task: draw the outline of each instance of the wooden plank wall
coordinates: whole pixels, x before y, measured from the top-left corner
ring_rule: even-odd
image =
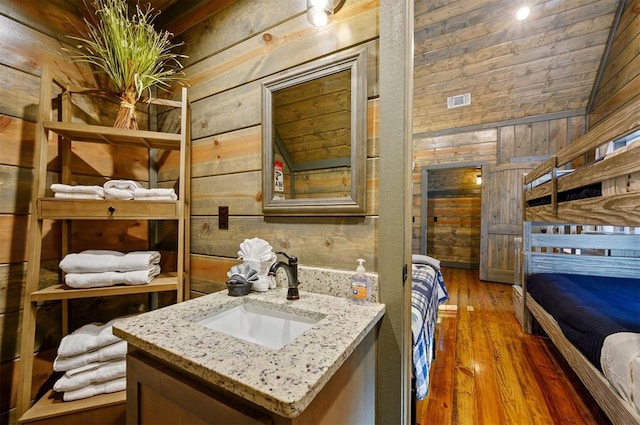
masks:
[[[629,104],[640,100],[640,0],[627,1],[607,59],[606,66],[598,85],[593,102],[590,106],[589,121],[589,127],[593,126],[611,114]]]
[[[349,0],[334,18],[334,22],[324,29],[315,28],[308,23],[305,13],[306,2],[302,0],[279,1],[276,8],[270,0],[234,3],[184,33],[185,53],[189,56],[185,69],[190,85],[189,95],[192,102],[192,231],[191,236],[192,296],[222,289],[228,268],[235,263],[239,244],[246,238],[259,237],[268,241],[274,248],[298,256],[300,264],[352,269],[358,257],[366,258],[369,271],[376,271],[377,175],[377,25],[378,2],[374,0]],[[262,214],[261,163],[261,81],[270,75],[356,45],[368,48],[369,71],[368,76],[368,199],[366,216],[358,218],[339,217],[333,218],[266,217]],[[218,206],[229,206],[229,230],[218,229]],[[175,172],[175,159],[168,156],[163,163],[162,179]]]
[[[450,133],[430,135],[426,134],[416,134],[413,139],[415,167],[413,173],[413,207],[412,244],[414,253],[420,252],[420,223],[422,195],[422,179],[421,172],[423,166],[446,168],[449,164],[453,169],[463,163],[478,163],[499,164],[552,154],[584,133],[585,125],[585,116],[579,115],[567,118],[541,117],[531,118],[529,123],[524,120],[518,124],[508,124],[496,123],[495,128],[490,127],[468,131],[462,129],[458,132],[454,130]],[[452,249],[451,241],[459,239],[454,235],[467,234],[470,230],[455,225],[451,222],[449,237],[439,235],[443,246],[433,246],[434,251],[447,256],[446,251]],[[448,187],[449,191],[464,190],[464,184],[457,187]],[[476,230],[479,235],[479,223],[471,222],[478,225]],[[426,226],[433,225],[432,220]]]

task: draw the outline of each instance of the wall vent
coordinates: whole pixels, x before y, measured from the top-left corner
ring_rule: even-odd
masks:
[[[459,107],[466,106],[471,104],[471,94],[469,93],[465,93],[467,94],[464,94],[453,96],[447,98],[447,105],[448,109]]]

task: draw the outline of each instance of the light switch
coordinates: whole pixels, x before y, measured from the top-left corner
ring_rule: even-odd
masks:
[[[222,229],[227,230],[229,227],[229,207],[227,206],[219,206],[219,212],[218,210],[219,220],[219,229]]]

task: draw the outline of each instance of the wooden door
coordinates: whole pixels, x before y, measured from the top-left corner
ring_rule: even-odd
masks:
[[[538,164],[529,162],[483,166],[482,175],[482,199],[480,257],[480,280],[507,283],[514,283],[515,246],[514,237],[522,235],[522,176]]]

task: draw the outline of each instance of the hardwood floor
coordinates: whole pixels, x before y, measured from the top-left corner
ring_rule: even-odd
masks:
[[[442,273],[451,299],[440,308],[437,335],[436,359],[431,368],[429,395],[417,403],[416,422],[420,425],[453,425],[474,424],[483,425],[518,424],[584,424],[611,425],[609,421],[561,357],[551,342],[545,338],[524,334],[513,312],[511,285],[483,282],[479,280],[477,270],[444,269]]]

